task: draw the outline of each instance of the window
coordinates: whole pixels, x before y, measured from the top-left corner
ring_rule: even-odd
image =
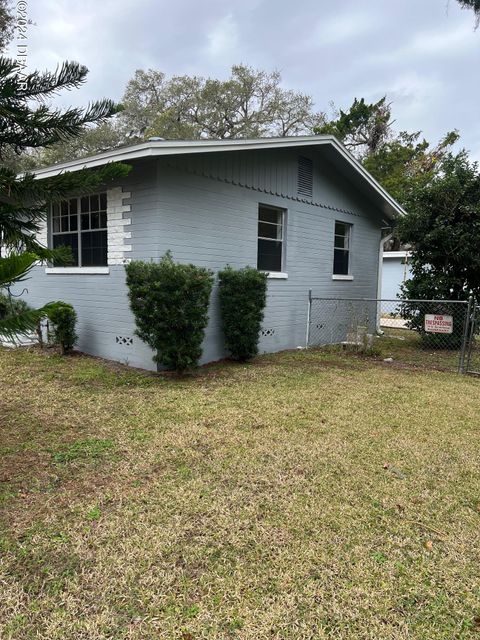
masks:
[[[57,203],[52,206],[52,247],[67,246],[71,248],[74,266],[90,267],[107,265],[107,198],[106,193],[74,198]]]
[[[258,216],[258,246],[257,269],[265,271],[281,272],[283,267],[284,210],[262,205],[260,205]]]
[[[335,224],[334,247],[334,252],[333,275],[349,275],[350,271],[350,253],[351,231],[352,225],[350,224],[336,221]]]

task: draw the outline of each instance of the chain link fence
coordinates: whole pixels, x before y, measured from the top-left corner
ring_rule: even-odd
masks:
[[[385,359],[423,366],[429,366],[465,372],[473,366],[480,368],[480,344],[476,344],[478,337],[472,323],[474,306],[473,301],[384,299],[352,298],[339,299],[315,297],[309,293],[306,347],[330,345],[338,345],[345,349],[381,356]],[[477,317],[480,325],[480,308],[476,307]]]

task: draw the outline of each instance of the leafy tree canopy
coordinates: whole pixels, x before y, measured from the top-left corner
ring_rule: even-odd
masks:
[[[9,0],[0,0],[0,51],[4,51],[7,45],[11,40],[13,36],[15,22],[15,18]]]
[[[282,88],[280,72],[259,71],[245,65],[234,65],[229,78],[225,80],[192,76],[178,76],[168,77],[162,72],[154,69],[138,70],[128,83],[122,101],[122,111],[113,120],[88,130],[83,134],[67,143],[62,141],[40,154],[32,154],[24,161],[29,166],[45,165],[106,150],[123,144],[141,141],[153,136],[169,139],[238,138],[311,134],[314,127],[321,125],[324,121],[324,115],[315,111],[312,96]]]
[[[356,155],[361,158],[374,153],[388,140],[391,134],[390,129],[393,123],[391,119],[391,106],[386,100],[385,96],[377,102],[368,104],[362,97],[359,101],[356,97],[348,111],[338,110],[334,118],[313,129],[318,134],[332,134]]]
[[[480,299],[480,175],[477,163],[469,161],[467,153],[463,150],[457,154],[447,153],[440,161],[439,170],[427,184],[419,184],[412,190],[408,215],[398,220],[398,233],[402,242],[410,244],[414,250],[411,261],[412,277],[404,286],[404,293],[408,298],[449,299],[466,299],[471,293]]]

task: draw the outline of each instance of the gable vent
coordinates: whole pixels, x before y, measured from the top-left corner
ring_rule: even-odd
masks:
[[[313,163],[310,158],[299,156],[298,159],[298,181],[297,192],[299,196],[312,198],[313,194]]]

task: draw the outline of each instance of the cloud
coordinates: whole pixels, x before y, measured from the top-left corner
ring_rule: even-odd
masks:
[[[475,72],[480,66],[480,31],[474,31],[474,17],[470,11],[461,11],[456,0],[450,0],[448,13],[443,0],[403,0],[399,3],[380,0],[344,0],[340,3],[326,0],[303,0],[293,5],[291,0],[242,0],[241,4],[220,0],[107,0],[82,0],[81,4],[67,0],[36,0],[29,4],[32,20],[38,25],[30,27],[29,68],[53,68],[62,60],[75,59],[89,67],[90,73],[86,84],[76,91],[61,93],[59,104],[85,104],[90,100],[105,96],[119,99],[136,68],[156,68],[170,75],[192,74],[225,78],[232,64],[241,62],[269,71],[275,68],[281,70],[284,86],[313,95],[319,110],[328,110],[331,100],[346,109],[356,96],[376,101],[386,93],[392,102],[397,129],[424,131],[427,138],[436,141],[448,130],[459,127],[465,147],[480,153],[480,136],[478,110],[480,91]]]
[[[216,61],[228,59],[231,59],[233,55],[237,53],[237,47],[239,38],[237,25],[234,20],[232,15],[228,14],[216,22],[211,30],[207,34],[207,38],[208,44],[205,50],[208,56]]]
[[[313,31],[313,35],[309,38],[309,42],[319,46],[347,44],[353,40],[363,36],[374,29],[375,20],[368,14],[355,13],[350,15],[336,15],[330,18],[324,17],[319,21]]]

